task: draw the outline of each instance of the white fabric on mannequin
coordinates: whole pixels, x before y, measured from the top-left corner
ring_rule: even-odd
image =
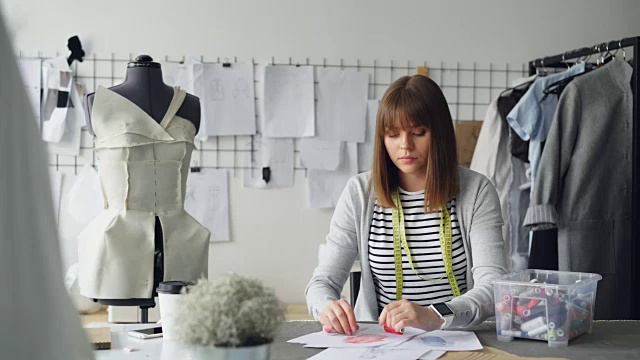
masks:
[[[80,288],[81,294],[90,298],[111,299],[150,298],[154,289],[154,257],[155,225],[156,217],[160,220],[163,236],[163,280],[197,280],[208,275],[208,253],[210,232],[183,209],[189,167],[196,131],[193,123],[176,115],[186,95],[184,90],[174,87],[174,96],[162,121],[158,123],[130,100],[107,88],[99,86],[96,91],[92,109],[91,122],[96,135],[95,148],[105,209],[78,235]]]
[[[50,188],[46,152],[33,119],[33,112],[21,81],[13,50],[0,12],[0,67],[2,74],[0,85],[0,106],[4,112],[0,124],[0,160],[0,184],[0,274],[4,274],[0,302],[0,347],[3,359],[45,359],[58,360],[93,359],[93,352],[81,325],[80,320],[65,290]]]

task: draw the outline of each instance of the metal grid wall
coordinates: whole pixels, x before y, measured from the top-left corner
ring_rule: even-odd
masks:
[[[527,75],[528,71],[526,64],[514,65],[499,65],[491,63],[480,67],[476,62],[468,64],[437,62],[392,61],[386,62],[357,60],[353,61],[322,59],[316,62],[310,59],[274,58],[263,60],[222,57],[211,58],[199,57],[204,64],[223,63],[254,63],[255,84],[256,117],[260,117],[259,103],[262,97],[262,86],[258,75],[264,65],[312,65],[315,69],[322,68],[347,69],[369,73],[369,99],[379,99],[391,83],[402,76],[414,74],[417,66],[426,66],[429,70],[429,75],[442,89],[449,104],[453,120],[483,120],[488,104],[510,85],[512,80]],[[237,170],[245,169],[243,153],[253,151],[247,145],[253,140],[251,136],[223,136],[211,137],[205,142],[196,141],[197,148],[192,156],[192,162],[201,168],[220,168],[233,170],[234,177],[238,174]],[[133,53],[123,57],[114,55],[102,56],[94,54],[85,57],[82,63],[75,62],[72,66],[76,81],[83,83],[87,92],[92,92],[100,85],[108,87],[121,83],[125,77],[126,64],[134,58]],[[96,167],[96,160],[93,150],[93,137],[83,128],[80,156],[50,155],[50,166],[57,171],[78,173],[78,169],[87,164]],[[20,51],[19,58],[38,58],[46,61],[54,55],[39,54],[27,54]],[[306,172],[299,159],[299,143],[295,140],[295,169]],[[167,56],[154,60],[172,63],[184,62],[184,57],[177,58]]]

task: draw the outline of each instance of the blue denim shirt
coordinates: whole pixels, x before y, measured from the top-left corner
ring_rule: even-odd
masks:
[[[585,63],[580,63],[561,73],[553,74],[543,77],[538,77],[518,103],[509,113],[507,117],[508,123],[521,138],[526,141],[530,140],[529,151],[529,159],[531,167],[531,193],[533,193],[533,187],[542,151],[542,143],[546,140],[558,103],[558,97],[554,95],[544,96],[544,90],[553,83],[571,76],[579,74],[585,71]]]

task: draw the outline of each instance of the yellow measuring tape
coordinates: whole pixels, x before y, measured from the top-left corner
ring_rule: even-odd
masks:
[[[395,206],[392,210],[392,216],[394,247],[395,273],[396,281],[396,300],[402,300],[403,279],[402,256],[401,246],[405,248],[405,252],[410,263],[411,267],[417,276],[426,281],[433,281],[442,280],[444,276],[438,279],[430,279],[420,276],[415,269],[406,236],[404,214],[398,190],[395,190],[392,194],[392,199]],[[458,286],[453,270],[452,249],[452,230],[450,214],[445,205],[441,211],[440,234],[440,238],[441,250],[446,273],[454,297],[460,296],[460,292]]]

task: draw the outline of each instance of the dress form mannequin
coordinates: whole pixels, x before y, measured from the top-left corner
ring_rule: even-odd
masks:
[[[121,84],[108,89],[130,101],[156,121],[160,123],[170,104],[174,95],[174,88],[163,82],[160,64],[153,62],[151,57],[144,55],[137,57],[135,61],[128,63],[125,81]],[[153,292],[149,298],[111,299],[93,299],[98,302],[106,305],[125,306],[140,306],[143,310],[142,322],[147,322],[146,309],[155,306],[154,296],[156,287],[163,279],[164,268],[163,243],[163,234],[160,220],[156,215],[155,224],[155,248],[153,277],[154,281]],[[193,95],[187,94],[176,115],[193,123],[197,132],[200,122],[200,106],[199,99]],[[85,107],[86,123],[89,133],[94,134],[91,117],[95,92],[85,96]]]
[[[123,96],[131,101],[158,122],[160,122],[170,104],[173,94],[173,88],[163,82],[162,71],[159,63],[153,62],[151,57],[146,55],[142,55],[137,57],[135,61],[129,63],[127,69],[124,83],[108,88],[111,90]],[[194,124],[197,132],[199,128],[201,115],[199,99],[195,95],[187,94],[183,104],[178,111],[177,115],[190,121]],[[85,99],[85,105],[86,125],[89,133],[94,134],[91,122],[91,111],[95,93],[89,93]]]

